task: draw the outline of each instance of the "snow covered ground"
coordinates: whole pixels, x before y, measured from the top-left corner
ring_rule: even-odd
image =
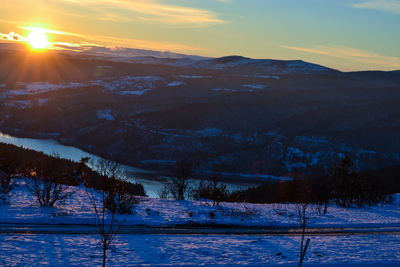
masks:
[[[175,266],[179,265],[196,266],[200,265],[233,266],[243,264],[251,266],[259,266],[273,264],[288,264],[294,266],[298,260],[300,236],[290,232],[282,234],[240,233],[221,234],[213,232],[162,233],[156,231],[149,233],[122,231],[116,240],[111,252],[110,266]],[[256,227],[268,227],[285,229],[297,227],[298,223],[295,213],[295,204],[261,204],[223,203],[218,207],[208,202],[162,200],[142,197],[131,215],[122,215],[118,218],[127,226],[144,225],[154,227],[183,225],[234,226],[249,229]],[[57,233],[42,233],[34,232],[25,234],[0,231],[0,266],[9,266],[45,265],[52,266],[96,266],[100,264],[101,250],[98,245],[99,239],[96,234],[84,234],[63,232]],[[310,234],[311,241],[306,260],[306,266],[311,263],[320,264],[333,263],[337,264],[352,263],[364,264],[371,263],[375,266],[393,266],[400,265],[400,234],[397,230],[380,233],[352,233]],[[0,226],[21,224],[23,227],[36,224],[67,226],[77,228],[93,224],[94,215],[84,187],[68,187],[74,194],[65,203],[54,208],[40,208],[26,186],[24,179],[17,179],[9,204],[0,205]],[[394,203],[376,207],[360,209],[344,209],[331,205],[327,215],[319,215],[311,208],[309,227],[314,229],[337,228],[390,227],[399,229],[400,225],[400,200],[398,196]]]
[[[206,201],[175,201],[141,197],[140,202],[134,209],[132,215],[120,215],[126,225],[134,225],[163,226],[188,225],[211,225],[253,227],[297,227],[298,223],[296,215],[296,208],[294,204],[260,204],[238,203],[222,203],[218,206],[214,206],[212,202]],[[45,209],[38,206],[33,195],[25,187],[26,180],[18,179],[15,183],[15,187],[9,204],[0,205],[0,223],[33,223],[56,224],[93,224],[94,214],[84,187],[68,187],[74,194],[62,205],[58,204],[55,208]],[[386,227],[400,227],[400,197],[397,197],[394,203],[370,208],[364,208],[344,209],[330,204],[327,215],[320,215],[311,207],[309,211],[309,227],[313,228]]]
[[[270,264],[292,264],[296,266],[300,241],[300,236],[285,236],[219,235],[142,235],[118,235],[109,257],[109,266],[197,266],[201,265],[210,266],[234,266],[241,265],[260,266]],[[101,250],[98,246],[99,238],[95,235],[0,235],[0,264],[8,266],[36,266],[40,265],[57,266],[99,266],[101,262]],[[312,236],[309,249],[304,266],[314,266],[309,263],[322,264],[332,263],[341,264],[357,263],[362,265],[374,263],[378,266],[388,266],[389,263],[400,264],[399,240],[400,234],[391,235],[348,235]]]
[[[56,91],[60,89],[77,88],[85,86],[84,84],[75,82],[67,82],[56,84],[54,84],[46,82],[34,82],[32,83],[17,83],[17,87],[22,89],[17,89],[11,90],[6,92],[7,95],[31,95],[40,94],[53,91]]]

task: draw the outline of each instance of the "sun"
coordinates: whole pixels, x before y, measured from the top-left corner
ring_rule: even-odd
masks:
[[[39,50],[48,48],[50,44],[48,38],[44,32],[39,30],[35,30],[35,31],[30,32],[27,38],[27,40],[30,46],[34,49],[35,49]]]

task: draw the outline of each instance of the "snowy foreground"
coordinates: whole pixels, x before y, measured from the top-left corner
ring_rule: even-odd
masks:
[[[162,266],[167,265],[171,266],[184,265],[190,266],[203,265],[222,265],[233,266],[242,264],[244,265],[257,266],[269,264],[294,264],[299,260],[297,255],[300,240],[298,236],[258,236],[214,235],[119,235],[111,253],[110,266]],[[46,265],[55,266],[95,266],[101,264],[101,249],[97,248],[98,238],[94,235],[0,235],[0,262],[8,266]],[[313,266],[309,263],[343,263],[358,263],[363,267],[367,263],[375,263],[374,266],[386,266],[390,263],[400,265],[399,245],[400,234],[392,235],[356,235],[312,236],[305,266]]]
[[[110,255],[109,262],[112,266],[130,265],[141,266],[173,266],[180,265],[195,266],[199,265],[232,266],[243,264],[253,266],[276,264],[288,264],[294,266],[298,259],[300,236],[292,233],[298,226],[294,204],[267,204],[222,203],[219,207],[213,206],[211,202],[176,201],[142,198],[132,215],[121,215],[119,219],[128,227],[175,227],[199,225],[220,229],[226,229],[215,226],[235,227],[244,231],[221,234],[215,231],[182,233],[156,231],[149,233],[123,231],[117,238]],[[48,265],[53,266],[95,266],[101,264],[101,250],[98,246],[99,240],[97,234],[79,233],[80,228],[84,229],[94,223],[94,214],[84,188],[68,188],[76,192],[64,204],[51,209],[45,209],[38,207],[33,196],[27,191],[23,180],[18,180],[9,204],[0,205],[0,266]],[[319,215],[311,208],[309,226],[311,230],[348,228],[359,229],[375,229],[362,234],[343,231],[335,234],[329,233],[322,234],[318,233],[310,234],[311,242],[304,266],[318,266],[322,264],[340,264],[356,264],[376,266],[400,266],[400,200],[398,196],[394,203],[376,207],[361,209],[344,209],[331,205],[327,215]],[[30,231],[32,225],[47,227],[69,227],[77,231],[46,232]],[[249,233],[253,229],[286,229],[278,235],[272,231]],[[2,231],[17,224],[21,228],[26,227],[26,233],[8,231]]]
[[[298,220],[296,216],[296,208],[294,204],[260,204],[238,203],[222,203],[218,206],[213,206],[213,202],[203,201],[178,201],[157,199],[141,197],[139,203],[134,209],[132,215],[119,215],[120,221],[127,225],[168,226],[185,225],[207,225],[261,227],[298,227]],[[26,188],[24,180],[17,180],[9,204],[0,205],[0,223],[28,223],[51,224],[94,224],[94,214],[85,187],[68,187],[74,194],[61,205],[57,204],[55,208],[40,208],[35,198]],[[344,209],[330,204],[327,215],[319,215],[311,206],[309,214],[310,218],[308,226],[312,228],[341,227],[400,227],[400,197],[397,197],[394,203],[375,207],[359,209]]]

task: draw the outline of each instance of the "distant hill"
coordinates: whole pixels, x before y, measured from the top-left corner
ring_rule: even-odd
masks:
[[[221,172],[230,177],[236,174],[251,174],[252,179],[259,174],[271,174],[279,176],[294,172],[306,173],[318,168],[327,169],[346,153],[355,159],[359,169],[372,169],[399,164],[400,152],[400,71],[343,72],[298,60],[288,61],[261,59],[252,59],[239,56],[231,56],[219,58],[202,58],[186,56],[157,57],[148,52],[135,51],[130,56],[102,55],[57,52],[33,56],[21,50],[4,49],[0,49],[0,131],[17,135],[33,137],[52,136],[63,143],[76,146],[93,153],[128,164],[151,168],[172,168],[174,161],[186,158],[194,159],[198,173]]]

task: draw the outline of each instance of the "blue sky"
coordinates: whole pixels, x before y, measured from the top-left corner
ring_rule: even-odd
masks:
[[[12,31],[23,36],[28,35],[26,26],[38,26],[71,34],[51,34],[50,38],[54,41],[78,44],[88,43],[106,46],[119,46],[170,51],[216,57],[235,54],[257,58],[292,59],[300,59],[347,71],[376,69],[385,70],[400,69],[400,0],[169,0],[36,0],[2,0],[3,7],[0,11],[0,32],[5,36]]]

